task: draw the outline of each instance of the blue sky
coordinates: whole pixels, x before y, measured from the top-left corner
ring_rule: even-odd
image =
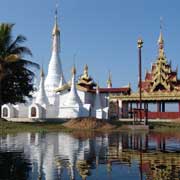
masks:
[[[33,61],[44,64],[46,73],[51,53],[51,34],[54,21],[54,13],[56,1],[59,5],[59,22],[61,29],[61,46],[62,48],[61,57],[64,73],[67,80],[70,78],[70,70],[73,63],[73,57],[76,53],[76,63],[78,74],[82,74],[83,66],[87,63],[89,66],[89,72],[94,79],[102,86],[106,86],[106,82],[109,70],[111,70],[113,79],[113,86],[118,87],[126,85],[130,82],[134,90],[136,90],[138,77],[137,40],[140,35],[143,38],[144,44],[142,51],[143,71],[143,76],[146,69],[150,69],[150,65],[156,59],[157,53],[157,40],[159,35],[160,17],[163,16],[163,31],[165,42],[165,50],[168,60],[172,60],[172,65],[174,70],[179,63],[180,55],[180,13],[179,9],[180,5],[180,0],[152,0],[150,1],[144,0],[60,0],[1,0],[0,11],[0,22],[8,22],[15,23],[14,35],[21,34],[25,35],[28,39],[26,45],[30,47],[33,53]]]

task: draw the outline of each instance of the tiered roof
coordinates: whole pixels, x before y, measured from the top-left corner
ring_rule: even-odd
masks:
[[[96,93],[97,84],[94,82],[93,78],[89,76],[88,71],[88,67],[89,66],[85,65],[83,74],[80,76],[76,85],[76,88],[81,91],[87,92]],[[125,87],[115,88],[110,87],[104,88],[99,88],[99,93],[115,93],[120,94],[118,93],[126,95],[131,93],[131,89],[130,85],[129,85]],[[68,83],[56,89],[56,92],[61,92],[66,90],[70,90],[71,84],[72,83]]]
[[[158,91],[165,92],[180,91],[180,80],[178,80],[177,73],[177,69],[174,71],[173,72],[171,65],[171,61],[169,64],[168,62],[164,52],[164,41],[162,32],[161,30],[160,35],[158,41],[159,48],[158,49],[158,54],[155,64],[154,62],[151,68],[151,71],[147,71],[145,76],[145,80],[143,81],[142,82],[142,92],[154,92]]]
[[[180,100],[180,79],[177,78],[178,71],[177,67],[176,70],[172,70],[171,62],[168,62],[168,61],[165,55],[164,48],[164,41],[162,31],[161,29],[160,34],[158,41],[158,55],[156,61],[151,65],[151,69],[150,71],[146,71],[145,78],[146,79],[142,81],[142,100],[145,101],[162,101],[160,100],[167,101],[175,101]],[[120,99],[124,101],[132,101],[136,102],[139,101],[139,91],[137,91],[137,92],[126,95],[121,95],[111,94],[110,98],[115,100]]]
[[[84,72],[83,73],[80,77],[78,81],[77,85],[84,87],[88,89],[93,89],[96,85],[96,84],[93,79],[89,76],[88,71],[88,65],[86,64],[84,68]]]

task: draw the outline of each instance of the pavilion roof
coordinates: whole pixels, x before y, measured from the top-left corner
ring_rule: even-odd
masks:
[[[175,91],[175,90],[170,92],[164,91],[148,92],[143,92],[142,95],[142,101],[179,101],[180,99],[180,91]],[[118,99],[124,101],[137,101],[135,102],[139,101],[140,95],[139,97],[139,93],[133,93],[129,95],[120,95],[118,96],[111,94],[110,99],[113,100],[113,99],[116,100]]]

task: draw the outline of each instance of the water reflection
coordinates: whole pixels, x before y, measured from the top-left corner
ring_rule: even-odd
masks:
[[[152,180],[156,179],[160,180],[173,179],[180,179],[180,135],[153,133],[148,134],[144,133],[120,133],[106,134],[82,133],[78,132],[73,134],[61,133],[23,133],[15,135],[7,135],[0,138],[0,179],[35,179],[47,180],[60,179],[94,179],[143,179]]]

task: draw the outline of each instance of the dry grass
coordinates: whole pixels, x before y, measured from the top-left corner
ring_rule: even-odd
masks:
[[[42,123],[29,123],[11,122],[5,121],[7,120],[0,119],[0,135],[3,134],[11,133],[28,132],[54,132],[65,131],[69,132],[70,130],[66,128],[61,124],[63,123],[57,123],[53,122],[53,123],[48,122]]]
[[[115,128],[117,126],[112,125],[104,120],[102,120],[94,118],[75,118],[77,119],[72,119],[62,125],[65,126],[67,128],[74,129],[78,129],[85,130],[89,129],[94,130],[102,130],[106,131],[107,130],[111,130]]]

